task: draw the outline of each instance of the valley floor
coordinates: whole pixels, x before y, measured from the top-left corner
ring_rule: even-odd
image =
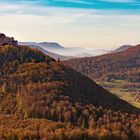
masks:
[[[124,80],[116,80],[112,82],[98,82],[98,84],[99,84],[108,90],[112,93],[116,95],[122,99],[139,108],[140,108],[140,83],[137,82],[137,83],[128,82]]]

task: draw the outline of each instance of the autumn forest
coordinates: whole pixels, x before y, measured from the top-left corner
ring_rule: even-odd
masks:
[[[140,110],[136,107],[119,98],[100,86],[90,79],[73,69],[65,62],[57,61],[36,49],[32,49],[26,46],[10,45],[8,44],[0,47],[0,119],[0,139],[9,140],[81,140],[140,140]]]

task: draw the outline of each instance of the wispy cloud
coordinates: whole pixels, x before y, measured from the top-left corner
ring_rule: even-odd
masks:
[[[88,4],[91,5],[96,3],[92,1],[78,0],[55,0],[53,1],[60,2],[65,2],[69,3],[82,4]]]
[[[107,2],[118,3],[129,3],[138,2],[135,0],[98,0],[101,1]]]

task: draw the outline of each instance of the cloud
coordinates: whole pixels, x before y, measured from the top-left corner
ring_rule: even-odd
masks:
[[[129,3],[138,2],[135,0],[98,0],[101,1],[107,2],[118,3]]]
[[[90,1],[78,0],[55,0],[53,1],[60,2],[72,3],[79,4],[87,4],[92,5],[96,3],[94,2],[90,2],[92,1],[88,2]]]
[[[62,15],[66,13],[69,11],[71,11],[71,15],[77,14],[78,12],[78,15],[88,14],[88,16],[90,12],[90,15],[108,15],[136,15],[140,14],[140,10],[137,9],[133,10],[125,10],[109,9],[106,10],[102,9],[92,9],[74,8],[68,9],[70,8],[60,7],[45,6],[34,4],[36,3],[29,3],[29,0],[28,3],[24,2],[25,3],[14,3],[0,2],[0,15],[18,14],[27,15],[49,16],[53,17],[54,14],[60,14]],[[64,9],[64,13],[63,12],[61,9]]]
[[[27,5],[27,9],[30,5],[38,6],[47,7],[52,7],[69,8],[75,8],[84,9],[88,9],[107,10],[113,9],[118,10],[116,9],[126,10],[130,9],[135,11],[136,9],[140,9],[139,5],[140,3],[138,0],[11,0],[1,0],[0,3],[0,4],[5,3],[13,5],[12,4],[18,5],[17,4],[23,5]]]

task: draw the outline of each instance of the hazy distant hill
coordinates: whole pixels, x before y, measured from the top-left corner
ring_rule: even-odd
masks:
[[[134,47],[131,45],[124,45],[120,47],[113,51],[114,52],[120,52],[128,49],[129,48]]]
[[[42,48],[44,47],[41,47],[33,45],[28,45],[29,47],[38,49],[44,53],[44,54],[48,55],[53,58],[57,60],[59,59],[62,60],[66,60],[71,58],[73,58],[69,56],[65,56],[53,53],[48,51],[44,49]]]
[[[65,48],[57,43],[53,42],[38,42],[40,43],[32,42],[19,42],[20,45],[30,45],[28,46],[32,45],[37,46],[48,49],[48,50],[55,49],[63,49]]]
[[[99,49],[88,48],[72,47],[64,47],[57,43],[53,42],[42,42],[38,43],[34,42],[19,42],[20,45],[34,46],[38,46],[38,47],[43,49],[52,53],[57,54],[60,56],[62,56],[62,59],[77,58],[75,57],[79,58],[83,57],[96,56],[100,54],[103,54],[108,52],[107,50]]]
[[[47,56],[37,49],[32,49],[26,46],[5,46],[0,48],[0,96],[1,100],[0,101],[0,136],[6,138],[11,137],[15,139],[22,138],[23,140],[28,138],[39,139],[44,139],[45,138],[50,139],[72,140],[85,139],[90,140],[95,138],[98,139],[103,140],[107,137],[110,139],[114,139],[118,140],[129,137],[135,138],[138,132],[138,128],[137,127],[139,110],[105,90],[93,81],[74,70],[61,62],[55,61],[52,57]],[[93,132],[97,130],[96,134]],[[136,113],[133,115],[130,113]],[[120,133],[115,133],[116,131]]]
[[[50,52],[53,50],[59,49],[64,47],[61,47],[59,44],[55,43],[51,42],[53,43],[49,42],[43,42],[39,43],[33,42],[19,42],[19,45],[24,45],[28,46],[32,48],[36,48],[40,50],[47,55],[49,55],[57,60],[58,59],[63,60],[71,58],[73,57],[71,57],[60,55],[56,53]]]
[[[48,49],[64,49],[64,47],[57,43],[53,42],[42,42],[37,44],[41,45],[39,46],[42,47],[46,47]]]

